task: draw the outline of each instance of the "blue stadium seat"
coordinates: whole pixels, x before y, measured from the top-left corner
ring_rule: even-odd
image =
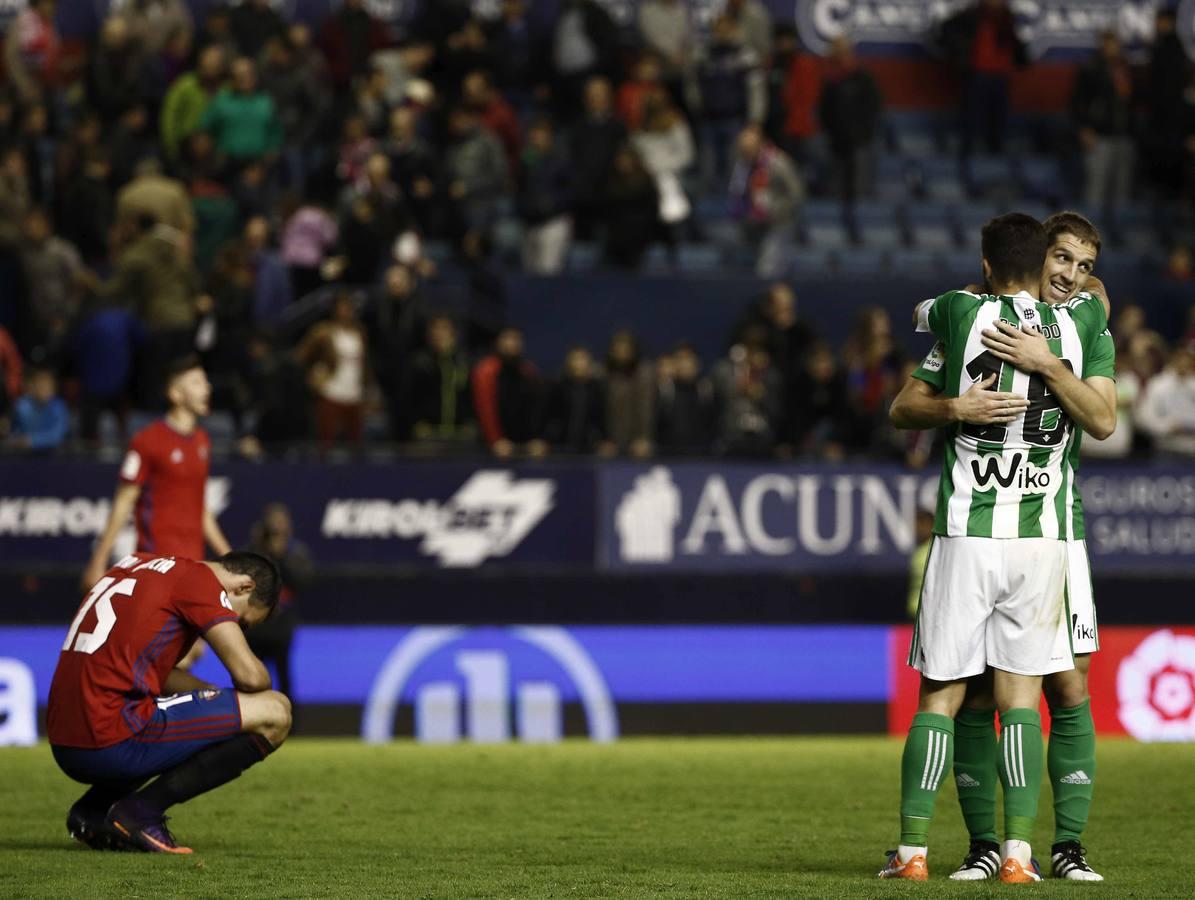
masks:
[[[955,204],[964,202],[968,197],[960,174],[958,161],[951,157],[930,157],[919,161],[918,165],[922,186],[922,190],[926,198],[939,203]]]
[[[571,271],[588,271],[594,269],[599,263],[601,256],[601,249],[597,243],[586,241],[575,241],[569,251],[566,267]]]
[[[720,270],[723,266],[723,254],[717,247],[707,244],[686,243],[681,245],[679,249],[678,260],[679,266],[683,272],[712,272]]]
[[[997,198],[1013,197],[1019,195],[1019,186],[1010,157],[1004,155],[998,156],[974,155],[964,162],[961,168],[963,181],[972,196]]]
[[[808,223],[805,228],[806,242],[809,246],[829,250],[846,249],[851,243],[846,227],[841,221],[829,222],[822,222]]]
[[[837,259],[838,267],[840,271],[858,274],[873,274],[885,271],[890,268],[890,251],[874,248],[854,246],[837,253]]]
[[[928,273],[941,271],[943,264],[944,254],[930,250],[918,248],[900,248],[890,253],[890,263],[893,270],[899,274],[912,273]]]
[[[837,258],[834,251],[816,247],[797,246],[788,253],[789,268],[789,274],[798,277],[804,274],[824,273],[835,269],[837,265]]]
[[[1060,164],[1055,157],[1026,155],[1018,158],[1016,164],[1022,192],[1029,196],[1040,199],[1053,205],[1067,192]]]

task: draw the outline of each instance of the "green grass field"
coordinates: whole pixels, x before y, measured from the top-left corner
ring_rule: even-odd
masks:
[[[352,741],[298,739],[230,785],[173,810],[175,835],[197,851],[191,857],[98,853],[73,844],[64,831],[65,810],[82,790],[58,772],[46,747],[0,750],[0,897],[240,898],[675,897],[987,897],[1022,891],[1042,898],[1092,892],[1110,898],[1190,897],[1194,891],[1187,868],[1189,834],[1195,815],[1191,748],[1102,741],[1096,805],[1088,837],[1091,861],[1109,880],[1100,886],[1048,881],[1028,887],[953,883],[946,878],[966,844],[952,783],[943,788],[933,840],[930,884],[880,883],[873,878],[896,837],[900,742],[881,738],[631,740],[602,746],[576,741],[557,746],[423,747],[404,742],[375,748]],[[1052,814],[1044,795],[1036,848],[1048,852]]]

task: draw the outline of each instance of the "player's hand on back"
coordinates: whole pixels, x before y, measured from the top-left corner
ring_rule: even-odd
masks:
[[[98,560],[92,559],[87,565],[83,571],[80,581],[80,586],[82,590],[89,591],[104,574],[106,570],[102,559]]]
[[[1023,414],[1028,407],[1028,401],[1025,397],[1009,392],[1003,392],[990,390],[996,379],[996,374],[992,373],[975,383],[955,401],[955,408],[958,419],[967,424],[981,425],[1010,423]]]
[[[1052,367],[1058,364],[1058,357],[1053,353],[1045,336],[1035,329],[1023,329],[1002,320],[997,320],[992,327],[982,331],[982,343],[998,358],[1012,365],[1019,370],[1028,374],[1040,373],[1047,374]]]

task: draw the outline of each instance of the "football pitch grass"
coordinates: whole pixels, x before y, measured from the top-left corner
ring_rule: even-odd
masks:
[[[1101,740],[1095,810],[1087,838],[1091,862],[1109,879],[1102,885],[1047,881],[1031,886],[950,882],[947,877],[967,846],[952,782],[943,785],[932,839],[929,884],[879,882],[873,877],[896,840],[900,741],[885,738],[633,739],[606,746],[573,740],[557,746],[420,746],[407,742],[371,747],[355,741],[296,738],[273,757],[223,788],[172,810],[176,837],[196,850],[193,856],[99,853],[71,843],[64,829],[65,812],[82,789],[58,772],[47,747],[0,750],[0,897],[107,898],[509,898],[988,897],[1020,892],[1039,897],[1191,897],[1193,890],[1187,864],[1195,807],[1195,752],[1188,746]],[[1034,850],[1043,860],[1048,854],[1053,815],[1046,790]]]

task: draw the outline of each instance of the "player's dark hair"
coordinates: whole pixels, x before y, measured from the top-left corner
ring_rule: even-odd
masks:
[[[180,376],[194,369],[202,367],[202,363],[197,354],[189,354],[177,358],[171,361],[166,369],[165,387],[169,387]]]
[[[252,605],[265,608],[272,613],[277,606],[282,584],[281,575],[278,565],[269,557],[253,551],[232,551],[217,559],[220,564],[231,573],[247,575],[255,581],[255,588],[249,599]]]
[[[1045,219],[1043,225],[1047,233],[1048,245],[1052,246],[1062,234],[1069,234],[1082,242],[1090,245],[1099,253],[1101,249],[1101,241],[1099,232],[1092,222],[1080,213],[1072,211],[1063,211],[1054,214]]]
[[[1009,213],[992,219],[982,229],[982,256],[991,269],[991,283],[998,285],[1022,282],[1031,282],[1036,285],[1040,280],[1048,247],[1046,231],[1042,224],[1031,216],[1020,213]]]

